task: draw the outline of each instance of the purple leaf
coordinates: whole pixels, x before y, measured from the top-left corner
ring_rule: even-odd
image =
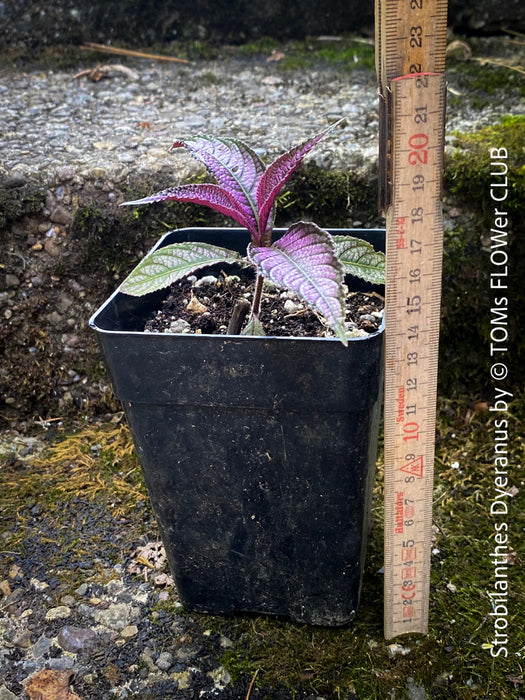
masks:
[[[194,157],[203,163],[217,181],[218,185],[204,184],[193,184],[170,188],[141,199],[123,203],[134,205],[171,200],[192,202],[208,206],[234,219],[249,231],[254,244],[264,246],[270,244],[275,215],[275,200],[280,190],[307,153],[330,131],[339,124],[341,120],[317,136],[293,148],[272,163],[266,171],[260,158],[250,147],[237,139],[200,135],[183,140],[176,140],[171,149],[183,147]]]
[[[342,289],[343,277],[343,269],[337,257],[331,236],[313,223],[298,222],[289,228],[283,237],[268,247],[249,246],[248,252],[250,260],[256,265],[263,276],[271,280],[280,287],[294,291],[310,306],[321,313],[344,344],[347,344],[344,326],[345,309]]]
[[[222,138],[205,135],[201,135],[177,141],[172,145],[171,149],[183,147],[194,157],[203,163],[219,184],[237,203],[242,210],[251,218],[252,224],[251,229],[257,230],[258,214],[255,194],[264,171],[264,165],[258,155],[249,147],[241,141],[231,138]]]
[[[259,213],[259,231],[263,240],[276,198],[283,186],[303,159],[316,144],[328,133],[339,124],[340,120],[318,135],[294,147],[270,164],[261,179],[256,194],[256,200]]]
[[[218,185],[210,184],[190,184],[163,190],[138,200],[123,203],[123,205],[138,205],[164,201],[190,202],[207,206],[232,218],[248,230],[253,237],[257,237],[257,230],[256,223],[253,219],[250,209],[244,206],[226,190]]]

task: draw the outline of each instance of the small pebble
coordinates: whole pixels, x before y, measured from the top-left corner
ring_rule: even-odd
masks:
[[[352,338],[367,337],[369,334],[364,330],[357,328],[346,331],[346,335],[348,338]]]
[[[31,645],[31,634],[29,630],[25,630],[15,636],[13,640],[13,644],[19,648],[28,649]]]
[[[189,671],[184,671],[182,672],[174,673],[170,676],[173,680],[177,681],[179,690],[184,690],[190,688],[191,684],[191,677]]]
[[[51,639],[42,634],[39,639],[35,643],[32,648],[32,654],[35,659],[41,658],[48,654],[51,647],[52,641]]]
[[[18,287],[20,284],[20,280],[16,275],[9,273],[8,272],[5,276],[5,283],[7,287]]]
[[[88,628],[82,628],[68,625],[62,628],[58,634],[57,641],[61,648],[70,653],[77,653],[83,649],[88,641],[95,637],[95,632]]]
[[[284,310],[286,314],[295,314],[299,309],[299,308],[292,300],[288,299],[287,299],[284,304]]]
[[[82,583],[75,591],[75,594],[82,597],[85,596],[88,591],[88,586],[86,583]]]
[[[156,662],[156,665],[160,670],[167,671],[169,670],[173,663],[173,655],[168,652],[162,652],[159,656]]]
[[[152,650],[146,647],[140,656],[140,660],[146,667],[148,671],[153,673],[157,671],[157,667],[154,662],[152,656]]]
[[[71,609],[66,606],[58,606],[54,608],[51,608],[47,611],[45,616],[46,620],[51,621],[59,619],[65,619],[71,615]]]
[[[186,309],[191,313],[199,315],[204,313],[209,309],[205,305],[200,302],[196,297],[192,297],[188,304],[187,303]]]
[[[400,655],[405,656],[411,652],[411,649],[407,647],[403,647],[402,645],[395,643],[389,645],[387,650],[390,658],[394,658]]]
[[[186,333],[190,331],[191,327],[189,323],[183,319],[178,319],[170,324],[170,328],[165,330],[165,332],[170,333]]]
[[[200,287],[206,284],[215,284],[217,283],[217,279],[215,276],[211,275],[206,275],[208,276],[204,276],[198,280],[196,282],[194,286],[196,287]]]
[[[125,639],[129,639],[137,635],[138,633],[138,627],[135,625],[128,625],[121,631],[120,636]]]

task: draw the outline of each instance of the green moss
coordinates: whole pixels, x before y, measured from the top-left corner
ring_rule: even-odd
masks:
[[[109,532],[117,533],[124,522],[131,540],[134,529],[137,536],[151,516],[136,504],[148,501],[129,433],[124,425],[109,425],[92,427],[61,437],[39,456],[29,457],[22,461],[12,454],[2,466],[3,477],[0,504],[4,553],[10,555],[0,558],[0,576],[6,576],[11,563],[31,561],[32,575],[38,577],[40,567],[68,587],[75,588],[88,574],[72,562],[91,561],[89,575],[101,583],[108,574],[106,568],[121,560],[122,552],[118,537],[110,536]]]
[[[516,106],[519,98],[525,96],[525,81],[520,53],[515,43],[509,41],[502,37],[459,37],[458,53],[447,55],[446,75],[450,89],[448,98],[449,104],[460,107],[480,111],[499,102],[509,105],[509,112],[512,104]],[[465,59],[464,52],[470,50],[470,56]]]
[[[151,207],[130,207],[119,209],[92,202],[79,206],[75,212],[71,226],[71,234],[78,244],[81,258],[80,267],[86,273],[100,275],[103,270],[108,284],[114,286],[115,279],[122,279],[131,269],[144,253],[148,251],[163,233],[174,229],[195,226],[215,226],[224,225],[226,221],[224,217],[197,205],[182,203],[167,203],[162,209]],[[134,190],[132,197],[139,198],[154,191],[162,189],[165,185],[157,183],[150,187],[146,184]]]
[[[228,226],[234,225],[230,219],[205,207],[189,203],[166,203],[161,207],[135,207],[117,208],[94,200],[80,205],[75,212],[71,227],[71,234],[78,248],[81,269],[86,273],[100,275],[101,270],[105,271],[106,287],[114,286],[115,279],[122,279],[136,263],[139,258],[167,231],[185,227]],[[364,222],[376,221],[376,182],[369,183],[351,174],[338,171],[328,171],[312,165],[300,167],[279,197],[277,220],[279,226],[284,226],[301,219],[312,220],[325,227],[347,227],[349,222],[357,218]],[[151,181],[129,185],[126,195],[135,199],[168,186],[169,182]],[[193,181],[208,181],[206,175],[202,174]]]
[[[382,564],[382,509],[378,505],[368,554],[361,606],[355,623],[339,629],[313,628],[265,617],[214,618],[214,631],[239,641],[220,659],[235,679],[250,680],[258,669],[257,684],[266,690],[281,684],[292,690],[303,689],[309,693],[327,698],[346,698],[355,692],[361,700],[381,700],[388,697],[409,698],[409,677],[433,698],[467,700],[490,697],[500,699],[513,697],[512,677],[520,678],[521,619],[525,611],[525,585],[519,562],[509,568],[509,629],[508,658],[492,659],[489,647],[494,637],[494,621],[490,616],[494,569],[490,554],[494,548],[494,525],[489,510],[494,491],[493,448],[493,417],[486,407],[475,412],[468,399],[455,402],[441,401],[439,406],[434,521],[437,527],[432,559],[429,632],[427,636],[409,635],[387,642],[382,635],[382,577],[378,572]],[[525,415],[525,401],[519,399],[511,405],[509,451],[513,465],[519,465],[525,457],[519,427]],[[517,551],[523,536],[525,494],[513,499],[508,517],[512,548]],[[379,467],[375,491],[379,504],[382,498],[382,471]],[[410,650],[406,655],[389,653],[391,644],[395,642]],[[210,625],[210,618],[204,617],[203,624]],[[517,474],[514,470],[512,478],[516,484]]]
[[[314,67],[331,67],[347,70],[353,70],[357,68],[375,69],[375,57],[373,43],[357,37],[350,36],[332,40],[321,40],[313,39],[301,40],[279,41],[271,37],[264,37],[235,46],[215,47],[215,58],[220,54],[241,58],[265,61],[274,53],[283,54],[273,65],[279,70],[291,71],[296,70],[302,70]],[[210,58],[209,51],[214,49],[205,44],[203,45],[198,42],[183,42],[181,46],[183,55],[193,58]],[[201,54],[205,45],[209,54]]]
[[[285,57],[276,64],[280,70],[303,70],[315,67],[331,67],[347,71],[358,69],[375,69],[375,54],[373,44],[363,40],[350,37],[335,41],[318,41],[312,40],[291,42],[281,49]]]
[[[494,295],[490,287],[490,230],[495,224],[495,208],[508,213],[508,225],[504,227],[508,233],[508,295],[510,300],[509,331],[513,361],[513,383],[519,385],[525,382],[524,362],[525,345],[520,329],[525,299],[522,281],[525,274],[525,253],[523,237],[519,233],[525,196],[525,116],[506,116],[493,125],[483,127],[471,133],[457,133],[447,156],[444,180],[448,199],[452,195],[456,204],[472,215],[471,225],[458,225],[445,233],[444,250],[440,378],[441,391],[448,394],[466,390],[479,397],[486,396],[491,389],[489,344],[490,340],[490,310]],[[507,158],[497,160],[508,165],[507,180],[508,196],[501,205],[491,198],[491,184],[503,182],[502,177],[490,173],[501,171],[492,165],[491,149],[506,149]]]
[[[520,678],[523,639],[522,622],[525,611],[525,581],[520,560],[525,522],[525,490],[507,498],[509,513],[498,518],[489,513],[495,494],[494,471],[494,414],[484,405],[475,406],[469,398],[438,401],[434,508],[435,538],[432,556],[429,635],[408,635],[386,642],[382,632],[383,562],[382,522],[383,472],[380,452],[374,492],[373,527],[368,548],[361,604],[355,622],[339,629],[315,628],[259,615],[217,616],[188,614],[172,600],[156,602],[147,614],[158,623],[160,636],[173,617],[183,615],[190,626],[199,623],[203,641],[221,654],[220,660],[233,677],[234,689],[246,688],[257,670],[258,697],[276,698],[276,687],[336,700],[352,697],[353,692],[362,700],[408,699],[409,678],[435,700],[503,700],[520,697],[511,680]],[[0,505],[3,533],[12,533],[2,546],[11,553],[0,561],[0,575],[6,575],[12,561],[31,562],[31,576],[39,577],[38,566],[71,589],[86,579],[104,583],[113,563],[146,532],[150,537],[151,519],[137,504],[147,496],[126,427],[109,424],[88,427],[76,433],[59,437],[42,456],[25,464],[9,459],[4,466]],[[490,594],[494,589],[494,565],[490,555],[495,545],[495,522],[507,521],[512,553],[508,564],[508,657],[491,658],[490,646],[495,636]],[[525,396],[519,396],[510,405],[508,414],[509,485],[519,485],[519,465],[525,461],[525,446],[521,438],[525,412]],[[87,574],[68,563],[94,559],[98,560]],[[393,654],[390,646],[394,642],[409,650],[406,654]],[[227,649],[220,647],[220,637],[228,637],[234,645]]]
[[[18,178],[15,176],[0,183],[0,230],[6,226],[10,221],[14,221],[27,215],[36,214],[43,210],[45,197],[45,188],[37,182],[26,183],[24,178]]]
[[[266,57],[270,55],[273,50],[278,50],[281,48],[282,44],[272,37],[262,37],[254,41],[244,43],[232,49],[238,56],[247,57]]]
[[[486,217],[490,217],[493,209],[493,202],[490,196],[491,183],[501,181],[490,173],[494,170],[491,157],[491,149],[506,149],[508,156],[505,160],[508,167],[508,184],[509,196],[504,202],[510,214],[514,215],[521,211],[525,197],[525,115],[507,115],[494,124],[470,133],[454,133],[453,150],[447,157],[444,179],[446,187],[452,192],[477,203],[479,211]]]
[[[352,220],[358,219],[366,223],[374,222],[381,226],[377,213],[377,183],[364,180],[350,172],[344,172],[339,170],[327,171],[314,165],[299,167],[293,177],[279,196],[277,202],[277,225],[285,225],[301,219],[311,220],[323,227],[348,227]]]
[[[462,91],[461,100],[467,99],[473,108],[480,109],[494,103],[494,96],[505,91],[511,91],[511,94],[525,96],[525,82],[523,74],[508,67],[488,63],[484,64],[478,61],[460,62],[450,61],[447,70],[447,78],[454,83],[454,88]]]

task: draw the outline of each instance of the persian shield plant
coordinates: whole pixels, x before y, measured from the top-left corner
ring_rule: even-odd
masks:
[[[314,137],[293,147],[266,167],[254,150],[238,139],[203,135],[175,141],[170,150],[182,147],[203,164],[217,183],[191,184],[172,187],[138,200],[125,202],[124,205],[139,205],[169,200],[202,204],[231,217],[249,232],[251,238],[245,259],[234,251],[201,242],[179,242],[156,250],[143,260],[121,286],[122,293],[139,296],[165,287],[203,268],[220,263],[241,263],[254,268],[256,277],[254,297],[244,334],[260,335],[264,333],[258,318],[265,277],[279,287],[296,293],[315,311],[322,315],[342,342],[347,345],[344,322],[345,316],[345,275],[351,274],[376,284],[384,283],[384,254],[374,250],[370,244],[354,237],[332,235],[311,222],[300,221],[294,224],[277,240],[273,240],[277,196],[296,168],[311,149],[340,122]]]

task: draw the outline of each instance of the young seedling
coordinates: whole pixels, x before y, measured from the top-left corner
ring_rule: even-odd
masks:
[[[333,236],[313,223],[301,221],[294,224],[277,240],[272,241],[277,195],[309,151],[340,122],[316,136],[290,149],[266,167],[255,151],[238,139],[205,135],[199,135],[175,142],[170,150],[182,147],[205,165],[218,184],[189,184],[170,188],[124,205],[139,205],[169,200],[202,204],[231,217],[249,232],[251,238],[245,259],[234,251],[199,242],[179,242],[159,249],[147,256],[121,285],[122,293],[138,296],[163,288],[205,267],[221,263],[244,263],[254,268],[256,277],[254,297],[244,334],[263,334],[259,316],[264,279],[270,280],[280,288],[293,291],[314,310],[322,315],[342,342],[347,345],[345,330],[345,274],[355,275],[373,283],[384,283],[384,254],[376,251],[366,242],[350,236]]]

